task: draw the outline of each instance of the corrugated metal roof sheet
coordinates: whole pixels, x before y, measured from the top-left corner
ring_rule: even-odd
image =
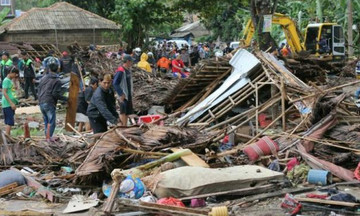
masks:
[[[180,38],[185,37],[189,35],[192,37],[194,37],[194,35],[190,32],[177,32],[175,33],[170,35],[170,37],[175,38],[179,37]]]
[[[0,27],[0,32],[6,31],[8,32],[27,31],[50,30],[62,30],[85,29],[120,29],[120,26],[114,22],[106,19],[93,13],[89,12],[66,2],[59,2],[47,8],[34,8],[23,14],[20,17],[16,18],[9,23],[4,25]]]
[[[194,22],[189,24],[186,24],[179,28],[173,31],[172,34],[181,33],[185,32],[187,33],[189,32],[193,34],[195,36],[193,37],[198,37],[211,34],[210,33],[210,31],[206,29],[206,27],[199,21]],[[174,37],[172,35],[170,36]]]

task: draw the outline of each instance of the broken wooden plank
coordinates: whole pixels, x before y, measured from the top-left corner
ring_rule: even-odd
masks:
[[[0,196],[3,196],[1,195],[7,192],[7,191],[17,187],[19,185],[15,182],[13,183],[12,183],[3,187],[0,188]]]
[[[0,210],[0,215],[15,216],[50,216],[55,215],[52,213],[44,213],[36,211],[30,210],[16,211]]]
[[[349,207],[355,207],[360,205],[360,203],[345,202],[341,201],[327,200],[322,199],[308,198],[304,198],[296,197],[296,201],[297,200],[301,202],[308,202],[322,204],[329,205],[333,205]]]
[[[18,187],[11,188],[5,191],[0,192],[0,197],[6,195],[13,193],[15,193],[23,191],[26,186],[27,185],[22,185],[20,186],[16,186]]]
[[[192,151],[191,153],[183,156],[181,158],[186,164],[190,166],[199,167],[210,168],[210,166],[203,160],[195,154]],[[176,152],[182,151],[184,149],[176,148],[171,148],[171,151],[175,153]]]
[[[127,206],[144,211],[155,214],[164,213],[172,215],[182,215],[195,216],[199,216],[208,215],[208,210],[193,209],[191,208],[172,206],[164,205],[153,203],[142,202],[137,200],[127,199],[118,199],[117,202],[120,205]]]
[[[37,193],[38,194],[39,194],[50,201],[51,202],[58,202],[59,200],[59,195],[55,192],[45,187],[30,176],[23,175],[26,180],[27,185],[36,189]],[[14,168],[12,168],[10,169],[18,172],[21,173],[18,169]]]

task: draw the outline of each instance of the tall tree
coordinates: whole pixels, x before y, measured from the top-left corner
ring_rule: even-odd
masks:
[[[353,45],[353,32],[352,28],[353,24],[353,11],[352,2],[351,0],[347,0],[347,9],[348,25],[348,29],[347,33],[348,39],[348,54],[349,56],[353,56],[354,52]]]
[[[111,17],[121,25],[121,38],[129,44],[129,48],[134,48],[137,46],[142,46],[144,42],[144,39],[148,37],[150,32],[159,31],[159,27],[162,27],[164,24],[177,26],[181,23],[183,18],[181,10],[177,8],[172,7],[171,1],[161,0],[163,1],[153,0],[115,0],[115,11],[114,9]]]
[[[322,5],[322,1],[320,0],[316,0],[316,14],[319,22],[323,22],[324,21],[323,18]]]

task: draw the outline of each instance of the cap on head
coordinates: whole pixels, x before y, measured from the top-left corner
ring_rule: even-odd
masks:
[[[7,51],[3,51],[2,54],[3,55],[7,56],[8,58],[10,56],[8,52]]]
[[[68,56],[68,52],[64,51],[62,53],[63,56]]]
[[[124,62],[131,61],[132,63],[134,59],[129,55],[127,53],[123,58]]]

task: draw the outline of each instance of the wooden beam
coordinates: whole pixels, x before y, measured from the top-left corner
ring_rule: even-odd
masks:
[[[345,202],[341,201],[328,200],[320,199],[308,198],[304,198],[296,197],[295,199],[301,202],[308,202],[321,204],[330,205],[335,205],[339,206],[352,207],[352,208],[360,205],[360,203]]]
[[[76,114],[77,106],[77,102],[79,90],[79,84],[80,86],[79,78],[76,74],[72,72],[70,76],[70,81],[69,94],[67,110],[66,115],[66,120],[65,129],[70,132],[72,132],[72,128],[67,125],[70,124],[73,128],[75,125]]]

